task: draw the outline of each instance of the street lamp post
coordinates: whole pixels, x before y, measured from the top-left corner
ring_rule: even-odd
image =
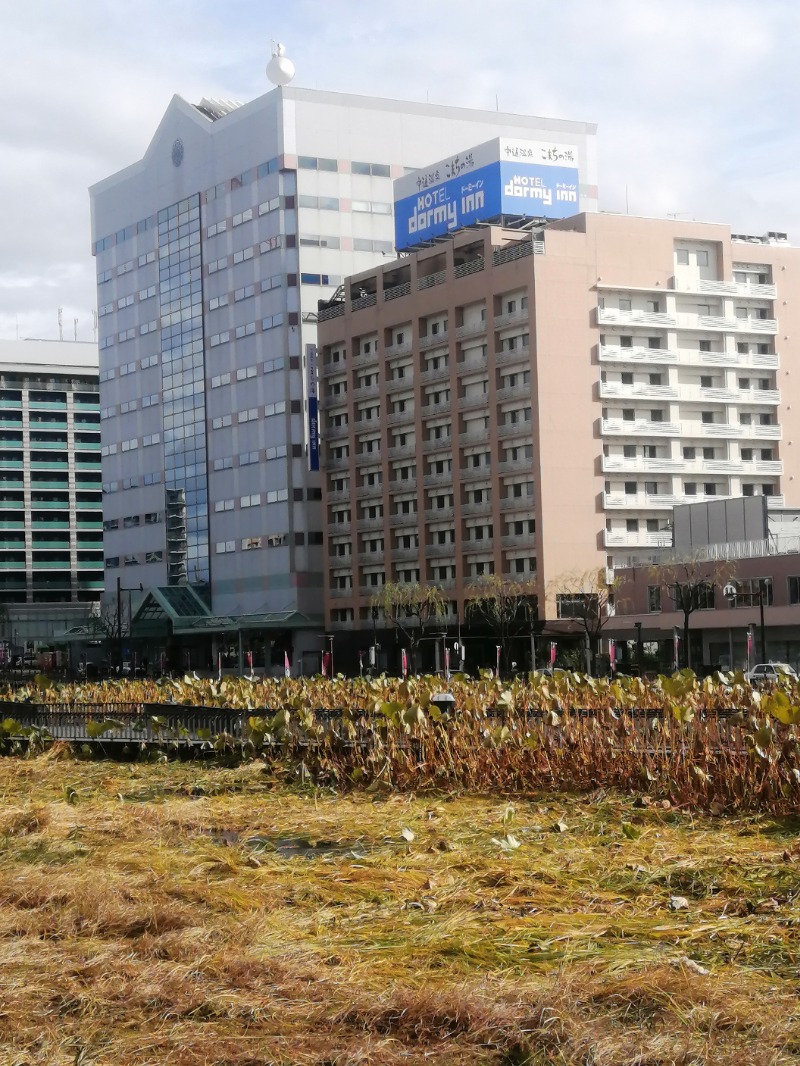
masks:
[[[143,585],[132,587],[122,587],[120,575],[116,577],[116,583],[117,635],[117,659],[118,671],[121,676],[122,669],[122,611],[121,592],[128,592],[128,604],[129,608],[128,631],[129,639],[132,639],[131,593],[134,591],[143,591]]]
[[[766,635],[764,609],[764,594],[765,580],[762,578],[758,578],[758,597],[759,613],[760,635],[760,645],[761,663],[767,662],[766,651]],[[723,591],[731,607],[735,607],[738,590],[733,583],[728,583],[725,587]],[[748,654],[748,668],[751,666]]]
[[[636,657],[639,676],[641,676],[643,671],[643,654],[642,631],[642,622],[635,622],[634,627],[636,631]]]
[[[766,648],[766,637],[764,611],[764,579],[758,578],[758,589],[760,620],[760,640],[761,662],[767,663]]]

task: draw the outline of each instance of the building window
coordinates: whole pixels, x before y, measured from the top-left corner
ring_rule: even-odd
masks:
[[[599,614],[599,606],[598,597],[593,594],[557,594],[557,618],[562,619],[576,619],[597,618]]]
[[[647,594],[648,606],[648,612],[652,613],[661,612],[661,587],[656,585],[657,586],[648,586]]]
[[[788,601],[791,606],[800,603],[800,576],[790,576],[788,579]]]
[[[759,587],[763,592],[763,602],[765,606],[772,605],[773,601],[773,585],[771,577],[743,579],[734,581],[737,590],[735,603],[735,607],[759,607]]]

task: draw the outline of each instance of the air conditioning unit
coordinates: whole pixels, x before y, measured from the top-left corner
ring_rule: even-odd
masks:
[[[607,567],[605,571],[605,580],[607,585],[612,585],[615,579],[614,572],[614,567]]]

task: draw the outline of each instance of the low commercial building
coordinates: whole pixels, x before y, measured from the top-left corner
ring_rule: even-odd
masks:
[[[757,498],[743,498],[677,507],[673,510],[673,545],[651,564],[616,570],[615,614],[605,631],[621,643],[621,661],[636,666],[637,642],[643,643],[667,665],[675,662],[676,638],[678,663],[698,669],[741,667],[772,660],[800,666],[800,509],[769,509]],[[690,605],[688,645],[684,634],[684,602]]]

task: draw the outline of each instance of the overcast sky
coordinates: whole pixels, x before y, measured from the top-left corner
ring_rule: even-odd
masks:
[[[0,337],[58,337],[57,309],[62,306],[65,334],[91,340],[95,295],[87,186],[141,157],[174,92],[195,103],[204,95],[248,100],[267,91],[264,70],[271,38],[283,41],[296,66],[298,86],[467,106],[501,110],[598,122],[600,207],[604,210],[625,210],[626,194],[631,214],[668,215],[729,223],[735,232],[788,231],[793,242],[800,241],[798,120],[800,4],[797,0],[412,0],[390,4],[366,0],[101,0],[0,0],[3,34],[0,200],[4,210],[0,241]]]

